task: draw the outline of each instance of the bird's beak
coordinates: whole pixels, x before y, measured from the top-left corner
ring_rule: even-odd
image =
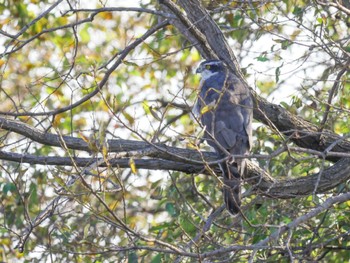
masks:
[[[202,72],[203,70],[201,66],[199,66],[196,70],[196,74],[198,74]]]

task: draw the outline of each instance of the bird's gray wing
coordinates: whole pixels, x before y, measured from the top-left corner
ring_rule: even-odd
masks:
[[[219,87],[215,86],[215,78],[208,82],[203,82],[201,92],[197,103],[201,102],[197,108],[202,123],[206,128],[206,133],[204,137],[207,141],[209,145],[213,147],[217,153],[219,158],[226,157],[226,150],[232,154],[247,154],[252,144],[251,138],[252,102],[249,91],[234,75],[228,77],[224,87]],[[230,161],[223,161],[220,165],[224,179],[224,183],[223,192],[226,205],[228,210],[234,214],[239,212],[240,202],[240,181],[245,169],[245,164],[244,159],[237,159],[233,165]],[[210,110],[202,112],[204,106],[213,104],[214,102],[216,107],[210,107]],[[217,92],[211,91],[212,87],[223,92],[220,94]]]
[[[201,96],[199,96],[196,101],[192,109],[192,115],[193,113],[194,117],[198,118],[200,117],[200,113],[202,106],[202,102],[201,104],[202,99],[199,97]],[[203,82],[204,82],[202,79],[199,86],[199,90],[201,90],[203,86]]]
[[[253,102],[251,97],[250,96],[240,102],[242,105],[241,110],[242,114],[244,117],[244,129],[248,138],[248,140],[249,146],[247,150],[249,151],[251,148],[253,144],[252,139],[252,129],[253,109]]]
[[[231,118],[230,128],[237,132],[239,137],[242,140],[237,140],[238,144],[235,148],[239,148],[241,150],[233,149],[236,154],[244,154],[248,153],[252,145],[252,129],[253,107],[253,103],[249,89],[236,77],[231,74],[228,83],[228,93],[230,94],[229,99],[231,104],[235,111],[234,115],[235,117]],[[241,143],[238,142],[242,141]],[[244,145],[240,144],[243,143]]]

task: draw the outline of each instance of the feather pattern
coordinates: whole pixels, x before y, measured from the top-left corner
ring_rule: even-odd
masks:
[[[228,153],[234,155],[244,155],[249,153],[252,143],[252,132],[253,102],[248,88],[233,74],[229,72],[223,62],[216,60],[209,60],[201,63],[196,72],[201,73],[202,77],[199,94],[194,109],[195,113],[205,128],[205,133],[204,138],[210,146],[214,148],[219,158],[225,158]],[[230,159],[220,164],[224,180],[223,195],[227,208],[230,213],[235,214],[240,211],[241,199],[241,189],[240,191],[241,178],[245,172],[245,162],[242,158],[234,160]]]

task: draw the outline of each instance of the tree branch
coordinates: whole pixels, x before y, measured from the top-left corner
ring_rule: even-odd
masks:
[[[179,171],[191,174],[206,173],[205,166],[209,164],[217,173],[221,173],[217,166],[217,156],[212,152],[200,152],[196,150],[186,149],[171,147],[161,144],[152,144],[148,142],[125,140],[108,140],[107,143],[109,151],[109,164],[113,167],[130,168],[130,157],[133,157],[135,164],[138,169],[158,170],[170,170]],[[253,190],[270,197],[277,198],[291,198],[309,195],[313,193],[323,193],[350,179],[350,158],[343,158],[331,167],[323,170],[321,173],[316,173],[311,175],[290,180],[277,181],[251,161],[247,160],[248,173],[245,179],[249,184],[253,186]],[[60,136],[50,133],[41,131],[21,122],[0,117],[0,128],[20,134],[34,141],[45,145],[61,147],[61,141],[65,141],[65,146],[69,149],[91,152],[91,150],[86,142],[81,139],[68,136]],[[98,159],[91,157],[84,158],[78,157],[73,158],[65,157],[60,157],[38,156],[26,154],[9,153],[4,151],[0,151],[0,159],[22,163],[50,165],[61,165],[85,167],[96,161],[101,162],[100,166],[106,166],[102,158]],[[315,191],[316,182],[318,182],[318,187]],[[141,157],[147,157],[147,159],[141,159]],[[113,156],[113,152],[118,153]]]
[[[264,246],[268,245],[271,242],[276,242],[279,237],[288,231],[297,227],[304,222],[314,217],[328,209],[335,204],[340,203],[346,202],[346,201],[350,200],[350,192],[346,192],[348,193],[341,194],[337,196],[328,198],[327,200],[309,212],[293,220],[293,221],[286,225],[281,225],[280,228],[271,235],[265,239],[261,241],[256,244],[257,247]],[[253,262],[256,253],[258,249],[258,247],[252,254],[251,258],[250,258],[249,262]]]
[[[323,6],[327,6],[330,7],[330,6],[334,7],[343,12],[349,15],[350,15],[350,8],[348,8],[344,5],[343,5],[338,1],[337,0],[335,1],[324,2],[322,1],[316,0],[317,3]]]
[[[325,125],[327,121],[328,116],[331,108],[333,98],[338,91],[339,87],[340,80],[344,73],[346,73],[349,65],[350,63],[350,59],[348,59],[345,65],[337,75],[333,85],[330,91],[329,92],[328,100],[326,106],[325,113],[324,111],[322,122],[321,120],[320,130],[322,130]]]

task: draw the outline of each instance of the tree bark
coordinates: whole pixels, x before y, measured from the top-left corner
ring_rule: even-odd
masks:
[[[130,168],[130,157],[134,161],[137,169],[160,170],[167,170],[180,171],[189,174],[195,174],[202,173],[211,174],[205,168],[208,164],[217,174],[221,173],[216,161],[218,156],[213,152],[200,152],[196,150],[185,149],[147,142],[127,140],[108,140],[109,165],[113,167]],[[290,198],[310,195],[313,193],[323,193],[350,179],[350,158],[343,158],[331,167],[314,174],[308,176],[287,180],[279,181],[274,179],[267,173],[251,161],[247,160],[247,165],[248,171],[245,180],[249,185],[253,186],[253,192],[258,192],[263,195],[274,198]],[[51,146],[60,147],[64,144],[68,149],[88,152],[92,152],[87,143],[82,139],[69,136],[61,136],[39,130],[21,122],[0,117],[0,128],[9,131],[22,135],[38,143]],[[66,157],[59,157],[39,156],[28,154],[22,154],[7,152],[3,150],[0,153],[0,159],[19,163],[23,163],[49,165],[57,165],[86,167],[96,162],[102,167],[106,167],[107,165],[102,157],[76,157],[72,158]]]

